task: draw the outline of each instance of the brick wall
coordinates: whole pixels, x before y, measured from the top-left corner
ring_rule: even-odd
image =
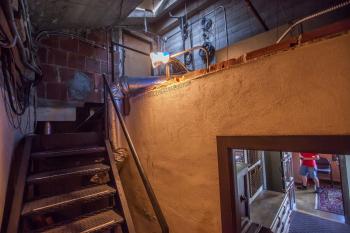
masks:
[[[82,72],[89,78],[92,87],[88,97],[83,100],[85,102],[89,102],[98,103],[103,101],[103,87],[102,74],[107,72],[107,50],[102,48],[96,47],[74,38],[59,36],[50,36],[41,40],[38,55],[43,72],[43,80],[39,85],[37,90],[39,98],[44,98],[52,100],[62,100],[60,101],[78,100],[68,92],[70,80],[72,80],[77,72]],[[94,41],[97,43],[106,45],[106,33],[103,31],[95,31],[87,34],[87,39]]]

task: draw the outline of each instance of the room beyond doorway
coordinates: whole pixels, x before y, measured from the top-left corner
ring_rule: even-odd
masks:
[[[244,167],[244,163],[239,163],[240,159],[239,153],[249,153],[257,155],[262,151],[272,152],[276,154],[268,157],[278,159],[278,161],[272,161],[273,167],[285,166],[284,163],[288,163],[291,152],[305,151],[307,152],[318,151],[319,153],[350,154],[350,136],[246,136],[225,136],[223,137],[217,137],[218,147],[219,172],[222,221],[222,233],[233,233],[246,232],[250,230],[250,226],[255,224],[252,220],[250,210],[250,205],[262,198],[265,200],[281,199],[276,209],[274,217],[268,228],[261,223],[266,230],[266,228],[272,232],[288,232],[289,226],[286,226],[287,218],[295,213],[295,209],[293,209],[293,185],[294,181],[290,176],[289,170],[284,168],[278,177],[276,172],[271,175],[275,177],[270,182],[279,181],[281,189],[281,196],[274,190],[260,190],[257,185],[253,190],[261,193],[255,196],[246,191],[241,192],[246,187],[250,185],[244,176],[248,177],[247,172],[258,167],[257,162]],[[345,216],[349,216],[348,209],[349,201],[349,177],[348,156],[342,156],[341,162],[346,161],[342,166],[343,175],[348,179],[342,179],[343,188],[347,192],[344,192],[344,199],[348,200],[344,204]],[[265,216],[263,209],[270,209],[265,206],[256,212],[255,216],[260,215]],[[259,202],[264,206],[267,202],[263,201]],[[253,181],[254,185],[258,182]],[[253,198],[256,200],[249,200]],[[285,167],[291,167],[290,165]]]
[[[296,207],[299,211],[316,216],[341,223],[345,222],[344,214],[343,191],[348,191],[342,189],[340,164],[343,160],[338,159],[343,155],[313,153],[317,156],[318,160],[315,160],[316,170],[316,176],[318,177],[320,185],[319,193],[314,193],[315,188],[315,184],[308,173],[307,185],[307,189],[302,191],[302,178],[300,174],[301,166],[303,162],[300,158],[301,153],[293,153],[293,169],[294,179],[299,189],[296,189]]]

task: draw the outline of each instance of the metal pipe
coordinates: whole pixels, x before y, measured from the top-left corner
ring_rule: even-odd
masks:
[[[224,6],[221,5],[217,7],[203,16],[204,17],[205,17],[214,13],[218,10],[221,9],[224,13],[224,20],[226,36],[226,46],[227,60],[228,58],[228,53],[229,39],[228,34],[227,17],[226,10]],[[201,20],[201,18],[198,18],[190,23],[189,26],[191,26]],[[169,39],[181,32],[182,31],[178,31],[168,37],[166,38]]]
[[[209,56],[208,51],[201,46],[195,46],[195,47],[179,52],[174,54],[169,57],[174,58],[186,53],[197,49],[202,50],[205,52],[206,56],[206,68],[208,72],[209,68]]]
[[[165,82],[166,80],[167,79],[163,76],[153,76],[137,77],[133,77],[123,76],[121,79],[121,85],[125,93],[130,93],[146,89],[152,86],[160,84]]]
[[[120,112],[117,105],[113,99],[113,94],[105,75],[104,76],[104,84],[112,100],[112,102],[120,124],[127,142],[139,173],[151,203],[162,231],[162,233],[167,233],[169,232],[169,228],[167,224],[166,220],[161,209],[158,201],[150,183],[142,165],[141,161],[138,155],[135,147],[133,143],[130,135],[127,129],[126,124],[121,113]]]
[[[63,32],[57,31],[41,31],[40,34],[39,32],[35,38],[35,39],[38,43],[43,37],[56,36],[63,36],[77,39],[94,47],[103,49],[107,49],[107,47],[105,45],[99,44],[91,40],[89,40],[81,36],[75,34]]]
[[[114,54],[115,54],[113,43],[113,29],[111,29],[110,36],[110,41],[109,46],[110,44],[109,50],[110,48],[111,65],[111,72],[112,82],[115,82],[115,58]]]
[[[255,7],[250,0],[245,0],[245,1],[250,9],[251,9],[253,13],[258,20],[264,28],[266,32],[267,31],[270,29],[268,27],[258,12]]]
[[[144,12],[144,31],[147,32],[148,32],[147,24],[146,11],[145,9]]]
[[[114,46],[117,46],[133,51],[138,53],[149,57],[150,54],[144,52],[130,47],[124,45],[116,42],[112,42],[113,47]]]
[[[177,64],[181,66],[186,72],[189,72],[189,70],[186,66],[185,64],[184,64],[180,61],[178,59],[172,58],[169,63],[173,63],[172,62]]]
[[[350,0],[348,0],[339,4],[326,9],[313,14],[303,18],[297,21],[290,26],[279,38],[276,42],[276,44],[280,43],[283,38],[297,25],[301,23],[314,18],[330,12],[334,11],[338,9],[346,6],[350,4]]]

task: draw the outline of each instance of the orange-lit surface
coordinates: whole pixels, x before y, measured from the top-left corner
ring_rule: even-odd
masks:
[[[182,233],[185,228],[187,233],[206,233],[221,232],[216,135],[305,135],[350,134],[349,106],[350,94],[349,64],[350,56],[350,35],[348,34],[263,57],[226,69],[206,75],[199,79],[177,84],[176,89],[168,86],[145,93],[131,99],[131,114],[126,118],[131,135],[139,152],[141,159],[173,233]],[[149,203],[138,183],[132,165],[127,164],[122,173],[126,186],[127,195],[136,213],[135,223],[140,227],[147,226],[151,221],[152,212],[145,203]]]

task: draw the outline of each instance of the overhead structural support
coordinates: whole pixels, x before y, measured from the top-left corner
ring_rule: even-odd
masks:
[[[261,17],[260,15],[254,6],[251,2],[250,0],[245,0],[245,1],[250,9],[251,9],[253,13],[258,20],[261,24],[265,30],[266,31],[270,30],[269,29],[265,22],[264,21]]]

